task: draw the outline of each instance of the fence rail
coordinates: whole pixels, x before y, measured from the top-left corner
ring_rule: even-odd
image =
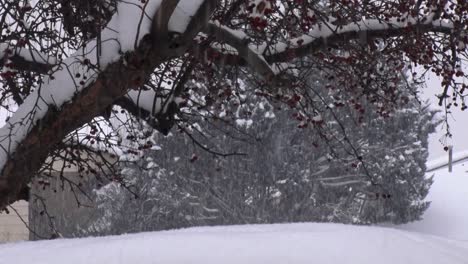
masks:
[[[443,158],[432,161],[427,163],[427,167],[426,172],[431,172],[447,167],[451,173],[451,167],[456,164],[460,163],[464,161],[468,161],[468,151],[456,152],[458,153],[453,154],[450,148],[448,158]]]

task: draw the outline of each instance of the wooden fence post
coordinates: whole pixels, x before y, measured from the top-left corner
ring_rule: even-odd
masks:
[[[448,159],[448,170],[451,174],[452,170],[453,154],[453,146],[450,145],[448,151],[449,156]]]

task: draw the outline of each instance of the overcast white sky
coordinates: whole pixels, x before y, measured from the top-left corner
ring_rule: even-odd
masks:
[[[447,137],[447,144],[453,145],[453,150],[455,153],[461,151],[468,150],[468,110],[462,111],[458,108],[451,108],[452,113],[449,118],[450,129],[453,135],[451,139]],[[438,109],[443,111],[443,108],[438,106],[438,98],[434,95],[442,93],[442,89],[440,85],[440,81],[438,77],[434,75],[429,75],[426,77],[427,81],[427,88],[423,89],[421,95],[422,99],[429,99],[433,109]],[[429,156],[428,160],[432,160],[447,155],[443,148],[444,147],[440,141],[444,139],[445,131],[445,127],[439,127],[437,132],[431,135],[429,141]]]

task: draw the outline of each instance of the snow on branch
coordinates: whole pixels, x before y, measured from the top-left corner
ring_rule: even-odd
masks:
[[[174,96],[173,94],[169,95],[167,99],[161,98],[157,93],[152,90],[141,90],[137,91],[132,89],[125,97],[125,99],[130,100],[127,104],[118,104],[126,109],[131,108],[136,108],[140,111],[145,113],[148,117],[151,116],[158,116],[159,114],[163,114],[167,112],[170,104],[174,103],[178,106],[182,102],[182,98]],[[137,113],[134,111],[129,111],[132,113]],[[133,106],[128,105],[131,103]]]
[[[158,25],[163,19],[155,20],[149,19],[149,14],[154,11],[156,2],[162,2],[158,0],[152,2],[154,6],[149,7],[142,4],[129,9],[122,4],[117,7],[118,15],[111,20],[108,26],[101,34],[103,39],[101,48],[106,54],[101,54],[99,64],[102,70],[108,64],[119,58],[120,54],[133,49],[133,45],[141,40],[144,35],[149,33],[150,22],[154,32],[156,27],[161,31],[164,26],[164,31],[179,34],[188,30],[192,31],[199,26],[192,25],[202,23],[210,16],[204,14],[200,16],[206,18],[190,23],[190,20],[200,8],[202,4],[208,5],[210,1],[197,0],[189,1],[162,1],[164,11],[161,15],[167,16],[165,25]],[[76,86],[77,81],[80,87],[71,88],[71,92],[77,93],[95,79],[87,77],[85,84],[73,79],[77,76],[85,76],[89,66],[98,64],[97,57],[93,55],[97,45],[96,40],[93,40],[81,51],[62,62],[55,58],[26,48],[10,48],[8,44],[0,44],[0,51],[5,55],[3,60],[0,56],[0,62],[9,59],[13,61],[9,66],[17,70],[28,70],[40,73],[45,73],[62,67],[62,73],[56,72],[52,75],[52,79],[67,80],[59,85],[53,85],[58,81],[50,82],[51,88],[41,89],[40,97],[44,97],[48,90],[55,90],[57,86],[64,87]],[[125,97],[117,101],[117,104],[134,114],[154,117],[165,113],[172,102],[178,104],[181,100],[176,95],[171,95],[166,99],[160,98],[153,90],[131,90]],[[57,108],[71,96],[66,94],[65,98],[57,98],[45,100],[45,104],[52,104]],[[127,17],[128,16],[139,17],[139,19],[145,18],[138,26],[138,30],[133,30],[137,25],[131,23],[118,17]],[[63,90],[61,93],[51,92],[55,96],[63,94]],[[204,7],[202,14],[211,8]],[[81,68],[84,61],[86,61],[86,65]],[[190,36],[195,32],[188,32]],[[156,35],[161,33],[151,32]],[[38,95],[32,95],[36,99]],[[96,76],[97,72],[92,75]]]
[[[259,49],[249,43],[248,36],[241,31],[237,30],[233,30],[225,26],[221,25],[217,22],[210,22],[204,31],[204,33],[212,37],[219,42],[223,42],[236,49],[239,56],[246,61],[247,64],[251,67],[258,73],[268,79],[276,75],[274,70],[264,58]],[[224,51],[216,49],[221,53]]]
[[[167,104],[173,101],[174,96],[170,96],[169,100],[165,100],[158,95],[152,90],[132,90],[123,98],[118,100],[116,104],[127,110],[132,114],[145,117],[156,116],[163,110],[167,111]],[[41,54],[36,51],[24,48],[18,49],[11,55],[9,55],[12,49],[7,45],[0,44],[0,46],[5,52],[5,58],[11,61],[7,66],[14,70],[26,70],[45,74],[54,69],[58,69],[58,60],[53,57]],[[52,75],[52,79],[64,78],[71,84],[73,77],[84,75],[86,74],[86,69],[75,68],[71,69],[69,64],[74,61],[70,59],[62,62],[62,66],[71,71],[70,74],[61,75],[58,71]],[[41,90],[41,95],[35,94],[29,98],[45,97],[45,90],[52,90],[55,97],[61,94],[54,90],[57,85],[52,85],[51,88]],[[39,101],[55,107],[60,107],[60,102],[57,97],[49,100]],[[81,64],[85,59],[82,57],[73,55],[77,64]],[[80,91],[85,84],[81,84],[81,87],[75,87],[75,92]],[[75,84],[79,84],[79,80],[75,80]],[[49,84],[54,83],[49,79]],[[11,118],[8,123],[13,122]],[[36,108],[41,106],[36,104]],[[164,108],[160,106],[166,105]],[[26,109],[24,112],[30,111]],[[18,117],[18,114],[13,117]],[[89,79],[91,82],[93,79]]]
[[[32,92],[9,120],[0,130],[0,168],[4,165],[9,155],[14,152],[18,144],[22,141],[32,128],[52,108],[59,109],[66,103],[72,100],[74,96],[93,83],[99,75],[99,69],[94,69],[91,65],[98,65],[101,69],[105,69],[107,65],[120,59],[120,53],[135,49],[134,44],[150,31],[151,20],[144,13],[154,14],[159,5],[159,1],[147,1],[152,4],[131,5],[124,3],[118,4],[119,11],[110,22],[107,28],[101,33],[103,41],[99,43],[95,40],[88,43],[83,49],[72,55],[53,69],[54,73],[46,79],[43,85]],[[33,51],[28,51],[21,49],[17,49],[15,54],[30,62],[48,63],[50,61],[57,63],[55,59],[46,56]],[[102,53],[98,57],[94,51],[97,45],[101,45]],[[8,50],[8,45],[1,45],[1,49]],[[134,21],[128,20],[129,17],[134,17]],[[140,33],[136,34],[135,29]],[[125,18],[124,22],[121,17]]]
[[[403,29],[410,31],[423,33],[428,32],[436,33],[451,34],[454,28],[453,23],[440,20],[431,20],[432,15],[427,17],[418,19],[408,17],[404,19],[394,18],[386,21],[375,19],[371,19],[354,22],[344,26],[325,23],[317,25],[307,33],[297,38],[292,39],[286,43],[279,43],[266,50],[266,59],[269,63],[290,61],[293,53],[293,57],[301,57],[309,55],[318,50],[334,43],[354,39],[370,39],[379,37],[384,38],[388,38],[401,35]]]
[[[49,152],[69,133],[91,120],[118,99],[123,97],[130,89],[140,87],[157,66],[174,56],[179,56],[188,45],[185,41],[194,37],[207,22],[216,5],[214,0],[180,1],[175,10],[181,9],[178,14],[181,24],[176,21],[171,24],[174,30],[186,30],[181,34],[178,48],[174,48],[173,40],[168,38],[154,38],[153,20],[167,25],[174,10],[157,12],[159,7],[169,5],[175,1],[169,0],[152,0],[150,1],[126,1],[118,3],[117,11],[100,35],[102,41],[92,40],[68,58],[60,62],[52,69],[53,73],[29,94],[23,103],[0,130],[0,167],[2,172],[0,176],[0,209],[15,201],[19,193],[45,160]],[[25,60],[33,60],[20,51],[21,57]],[[189,17],[181,20],[182,13]],[[100,53],[95,52],[99,47]]]
[[[235,64],[247,64],[257,72],[264,76],[273,76],[283,72],[275,69],[276,64],[289,62],[293,59],[313,54],[316,51],[336,43],[356,39],[388,38],[401,35],[403,29],[410,31],[440,33],[448,35],[452,33],[454,27],[453,23],[440,20],[432,20],[433,15],[417,19],[409,17],[405,19],[399,19],[395,18],[388,21],[373,19],[364,20],[351,23],[347,25],[336,25],[326,22],[315,25],[307,34],[291,39],[286,42],[279,42],[270,46],[266,43],[254,45],[249,43],[248,36],[241,30],[235,30],[215,22],[211,22],[205,30],[204,33],[215,38],[219,42],[225,43],[236,50],[236,53],[229,49],[223,50],[215,46],[212,47],[218,52],[227,55],[240,57],[236,60],[230,60]]]

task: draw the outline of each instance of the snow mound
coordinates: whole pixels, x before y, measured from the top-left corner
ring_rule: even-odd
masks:
[[[348,263],[371,264],[403,264],[432,263],[437,264],[446,263],[455,264],[468,262],[468,242],[455,241],[427,235],[381,227],[353,226],[337,224],[304,224],[251,225],[241,226],[193,228],[172,231],[145,233],[107,237],[29,242],[0,245],[0,263],[31,264],[69,264],[136,263],[140,264],[171,263],[216,264],[267,263],[271,264],[300,263],[321,263],[337,264]]]

